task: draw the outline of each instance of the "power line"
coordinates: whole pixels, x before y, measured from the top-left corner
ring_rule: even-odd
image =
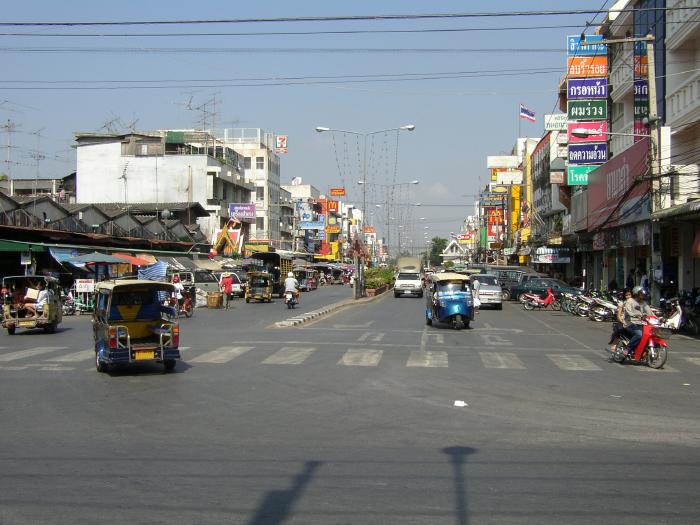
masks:
[[[393,14],[377,15],[354,15],[291,17],[263,18],[211,19],[153,20],[111,21],[73,21],[51,22],[0,22],[0,27],[78,27],[101,26],[135,26],[158,25],[194,25],[227,24],[272,23],[325,22],[360,21],[419,20],[438,19],[498,18],[511,17],[527,17],[599,14],[601,10],[580,9],[576,10],[507,11],[499,12],[448,13]],[[608,12],[620,14],[628,12],[662,12],[696,10],[698,7],[651,7],[653,8],[619,9],[613,9]]]

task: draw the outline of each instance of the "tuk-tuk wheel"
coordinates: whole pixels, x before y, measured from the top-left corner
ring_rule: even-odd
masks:
[[[96,359],[95,364],[96,362],[96,368],[97,372],[104,373],[108,371],[108,365],[102,361],[100,360],[98,351],[94,354],[96,355]]]
[[[14,325],[10,325],[12,326],[8,326],[7,329],[8,335],[14,335],[16,330],[16,326]]]
[[[57,325],[55,324],[57,323],[51,323],[51,324],[44,326],[44,329],[45,333],[55,333]]]
[[[427,317],[426,318],[426,325],[427,325],[431,326],[432,324],[432,319],[431,319]]]
[[[176,360],[170,359],[163,361],[165,371],[169,372],[170,371],[174,370],[176,365]]]

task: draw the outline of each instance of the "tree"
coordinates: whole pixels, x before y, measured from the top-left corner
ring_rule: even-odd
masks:
[[[435,237],[431,240],[430,259],[430,264],[433,266],[438,266],[442,263],[442,259],[440,256],[447,246],[448,242],[448,239],[439,237]]]
[[[454,266],[454,262],[452,261],[447,261],[443,263],[444,268],[447,269],[452,269]]]

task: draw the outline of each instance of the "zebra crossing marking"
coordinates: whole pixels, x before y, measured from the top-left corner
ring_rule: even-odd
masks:
[[[662,368],[658,369],[654,369],[650,367],[646,366],[633,366],[634,369],[640,372],[660,372],[675,373],[679,372],[679,370],[665,364]]]
[[[444,351],[425,351],[415,350],[417,351],[412,351],[406,364],[407,367],[433,367],[444,368],[448,367],[448,354]]]
[[[224,364],[246,353],[255,347],[250,346],[246,346],[242,347],[222,347],[195,357],[188,362],[192,363],[205,363]]]
[[[588,359],[578,355],[554,354],[547,354],[547,356],[559,369],[570,371],[600,371],[601,368]]]
[[[369,349],[348,349],[338,363],[339,365],[350,366],[377,366],[383,354],[383,350]]]
[[[0,356],[0,362],[9,362],[17,360],[36,356],[50,353],[54,352],[58,350],[65,350],[67,347],[35,347],[35,348],[17,351],[1,355]]]
[[[356,340],[359,342],[363,342],[367,341],[374,342],[381,342],[385,336],[385,332],[365,332]]]
[[[480,352],[480,357],[483,364],[486,368],[499,369],[524,369],[526,368],[522,360],[512,353],[490,352]]]
[[[501,335],[495,334],[478,334],[483,339],[485,346],[513,346],[513,342],[503,338]]]
[[[262,364],[285,365],[297,365],[301,364],[315,352],[317,348],[306,348],[284,347],[279,350],[261,362]]]
[[[57,363],[61,363],[76,362],[93,359],[95,356],[95,349],[86,349],[83,350],[47,359],[48,362]]]
[[[685,357],[684,359],[689,362],[695,365],[700,366],[700,357]]]

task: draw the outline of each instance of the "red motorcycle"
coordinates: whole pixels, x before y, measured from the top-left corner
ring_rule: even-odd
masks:
[[[195,291],[194,287],[185,287],[182,293],[182,301],[180,305],[177,298],[171,296],[169,299],[169,306],[172,307],[172,314],[168,314],[170,318],[175,317],[179,318],[183,313],[188,318],[192,317],[194,310],[194,303]]]
[[[536,294],[521,294],[521,301],[525,310],[532,310],[536,308],[541,309],[545,309],[549,307],[556,311],[560,311],[562,307],[560,301],[556,299],[551,288],[547,288],[547,295],[543,298]]]
[[[664,338],[660,334],[661,323],[658,317],[654,316],[643,317],[644,323],[642,327],[642,337],[635,349],[629,349],[628,346],[630,336],[623,334],[620,338],[616,351],[613,355],[613,359],[619,363],[623,363],[628,360],[634,363],[645,364],[650,367],[656,369],[663,367],[668,358],[668,345]]]

